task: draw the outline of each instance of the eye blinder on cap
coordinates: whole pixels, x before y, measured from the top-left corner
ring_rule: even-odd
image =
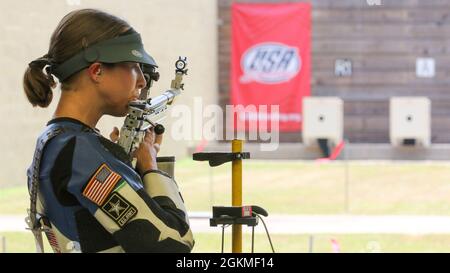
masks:
[[[125,62],[135,62],[154,67],[157,67],[156,63],[152,57],[145,51],[139,33],[134,33],[128,35],[120,36],[92,45],[62,63],[57,65],[53,70],[53,73],[61,82],[77,72],[87,67],[94,62],[114,63]]]

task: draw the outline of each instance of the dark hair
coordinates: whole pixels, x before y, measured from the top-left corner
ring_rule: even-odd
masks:
[[[30,103],[34,106],[47,107],[51,102],[53,95],[52,90],[56,85],[51,74],[51,70],[48,66],[62,63],[82,50],[90,45],[116,37],[125,32],[131,28],[129,24],[123,20],[115,16],[99,10],[93,9],[82,9],[71,12],[63,17],[51,36],[49,49],[47,54],[31,62],[24,73],[23,82],[23,87],[26,95]],[[69,85],[80,73],[76,73],[61,83],[61,90],[69,89]]]

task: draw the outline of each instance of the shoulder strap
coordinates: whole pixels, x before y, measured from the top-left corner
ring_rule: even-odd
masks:
[[[43,134],[38,141],[34,155],[33,160],[31,167],[32,172],[31,177],[31,182],[29,190],[30,198],[30,207],[27,212],[28,212],[28,217],[24,218],[29,228],[32,232],[35,238],[36,248],[36,252],[40,253],[44,252],[42,236],[42,231],[44,231],[41,222],[43,215],[38,213],[36,207],[37,197],[39,186],[39,179],[40,165],[44,148],[48,141],[60,134],[64,132],[64,128],[57,126],[51,126],[54,128],[49,128],[46,133]]]

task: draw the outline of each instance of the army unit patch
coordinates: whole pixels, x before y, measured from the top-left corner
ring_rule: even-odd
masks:
[[[102,164],[97,170],[83,191],[83,195],[90,200],[100,206],[103,205],[104,201],[109,194],[114,188],[114,187],[121,178],[121,176],[110,169],[106,164]]]
[[[137,214],[137,209],[129,202],[117,192],[113,192],[101,208],[102,211],[106,213],[109,217],[121,227],[123,226]]]

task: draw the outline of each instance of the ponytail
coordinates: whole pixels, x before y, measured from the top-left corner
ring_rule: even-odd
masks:
[[[47,55],[44,56],[33,61],[29,64],[25,72],[23,79],[23,87],[26,95],[30,103],[34,106],[39,106],[43,108],[47,107],[52,100],[53,96],[52,88],[56,87],[56,84],[51,73],[51,62]],[[44,67],[46,73],[44,73]]]
[[[26,95],[30,103],[34,106],[47,107],[52,100],[53,96],[52,88],[56,87],[52,73],[52,69],[55,65],[63,63],[71,57],[83,50],[86,46],[116,37],[130,29],[130,25],[125,21],[117,17],[102,11],[94,9],[82,9],[73,11],[64,16],[54,31],[50,40],[50,45],[46,55],[31,62],[28,66],[24,74],[23,81],[23,87]],[[70,77],[60,82],[62,91],[70,89],[70,84],[77,79],[76,73]]]

